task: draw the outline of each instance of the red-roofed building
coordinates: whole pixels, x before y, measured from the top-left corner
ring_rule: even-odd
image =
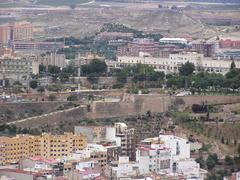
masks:
[[[219,42],[219,47],[222,48],[227,48],[236,49],[240,49],[240,40],[234,41],[230,39],[224,39],[226,40],[221,39]]]

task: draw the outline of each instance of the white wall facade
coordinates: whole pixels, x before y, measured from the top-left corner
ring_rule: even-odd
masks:
[[[171,151],[171,155],[173,159],[173,161],[177,161],[183,159],[190,159],[190,144],[187,139],[185,139],[172,135],[159,135],[159,138],[165,143],[166,147],[170,149]]]
[[[176,73],[178,72],[180,67],[187,62],[193,63],[195,66],[195,70],[202,70],[206,71],[210,73],[213,72],[217,73],[226,74],[230,69],[230,68],[232,61],[230,60],[216,60],[204,57],[203,54],[193,53],[184,53],[180,54],[170,54],[169,58],[144,57],[135,57],[121,56],[117,57],[117,61],[113,63],[107,63],[111,65],[111,68],[123,68],[124,66],[141,64],[145,64],[150,66],[154,68],[156,70],[154,71],[159,71],[163,72],[167,74],[172,73]],[[240,68],[240,62],[236,61],[235,62],[236,68]]]

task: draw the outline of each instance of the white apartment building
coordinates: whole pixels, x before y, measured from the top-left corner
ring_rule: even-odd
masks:
[[[168,58],[164,58],[148,57],[136,57],[120,56],[122,57],[117,57],[117,62],[115,64],[113,63],[115,66],[114,68],[122,68],[126,66],[130,66],[140,64],[145,64],[151,66],[157,71],[162,71],[166,73],[170,73],[169,60]],[[110,63],[107,63],[107,65],[110,64]]]
[[[136,156],[136,161],[139,162],[142,172],[145,173],[154,172],[159,173],[163,171],[174,172],[176,172],[176,163],[181,160],[189,160],[190,158],[190,143],[185,139],[176,136],[170,135],[161,135],[158,137],[150,138],[143,140],[137,149]]]
[[[175,173],[181,175],[182,175],[188,179],[194,179],[203,180],[207,173],[205,170],[201,169],[199,164],[193,159],[190,158],[190,144],[188,140],[177,136],[160,134],[159,136],[160,140],[164,143],[165,147],[170,149],[171,155],[171,173]]]
[[[206,71],[210,73],[213,72],[217,73],[226,74],[230,69],[230,68],[232,61],[226,60],[215,60],[208,58],[204,58],[203,54],[199,54],[194,52],[186,52],[188,53],[174,54],[170,54],[169,58],[161,58],[151,57],[141,56],[137,57],[121,56],[117,57],[117,61],[107,61],[107,64],[109,68],[122,68],[125,66],[130,66],[140,64],[145,64],[150,66],[154,68],[156,72],[157,71],[160,71],[166,73],[164,74],[176,73],[178,72],[180,67],[187,62],[193,63],[195,66],[195,70],[197,71],[202,70]],[[240,68],[240,62],[236,61],[235,60],[236,68]]]
[[[181,174],[185,176],[187,180],[197,179],[202,180],[203,180],[205,176],[207,173],[207,171],[200,168],[200,164],[196,162],[196,161],[192,159],[187,159],[189,160],[181,160],[177,161],[176,172],[179,174]]]
[[[172,135],[164,135],[160,134],[159,137],[163,142],[165,146],[166,147],[170,149],[173,163],[179,160],[186,159],[190,159],[190,144],[188,140],[183,138]]]
[[[136,161],[129,161],[129,157],[120,157],[119,161],[110,163],[106,169],[109,177],[117,177],[114,179],[128,178],[139,175],[145,176],[151,174],[160,175],[163,177],[167,176],[172,178],[170,179],[176,179],[179,177],[181,177],[188,180],[192,179],[203,180],[207,172],[201,169],[199,164],[195,162],[195,160],[190,158],[190,144],[187,139],[186,139],[172,135],[164,135],[160,134],[159,137],[149,138],[142,141],[139,145],[136,150]]]
[[[171,152],[169,148],[166,148],[162,141],[157,137],[155,138],[149,138],[142,141],[140,145],[137,149],[136,154],[136,160],[139,164],[140,172],[143,174],[154,173],[158,173],[162,171],[170,171],[171,161]]]
[[[107,165],[107,167],[105,172],[108,177],[114,180],[129,179],[129,177],[134,177],[142,174],[140,173],[139,168],[139,163],[131,161],[129,161],[129,157],[125,156],[121,156],[123,157],[119,157],[119,161],[115,162],[110,163],[112,164]]]

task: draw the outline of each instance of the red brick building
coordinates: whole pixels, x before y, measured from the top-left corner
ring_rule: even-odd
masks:
[[[234,41],[230,39],[224,39],[226,40],[221,39],[219,42],[219,47],[222,48],[227,48],[236,49],[240,49],[240,40]]]
[[[119,47],[117,51],[118,56],[139,56],[140,51],[141,52],[149,54],[150,56],[157,57],[159,55],[160,45],[159,47],[159,42],[155,42],[154,40],[150,39],[135,39],[131,42],[127,44],[129,45],[125,46]]]

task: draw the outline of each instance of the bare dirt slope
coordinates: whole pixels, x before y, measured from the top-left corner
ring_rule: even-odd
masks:
[[[196,37],[209,37],[214,35],[217,33],[215,31],[203,25],[201,22],[181,13],[168,10],[150,9],[135,8],[117,7],[99,7],[95,8],[91,7],[82,7],[74,10],[70,12],[61,12],[47,13],[40,15],[35,15],[23,17],[32,22],[35,26],[52,27],[61,27],[61,30],[47,34],[49,37],[54,36],[73,35],[71,36],[82,37],[88,35],[93,35],[101,29],[102,25],[105,23],[111,22],[124,24],[133,28],[149,32],[156,32],[161,33],[165,35],[176,36],[183,36],[190,35]],[[43,31],[42,36],[46,36]],[[51,24],[48,23],[51,21]]]

